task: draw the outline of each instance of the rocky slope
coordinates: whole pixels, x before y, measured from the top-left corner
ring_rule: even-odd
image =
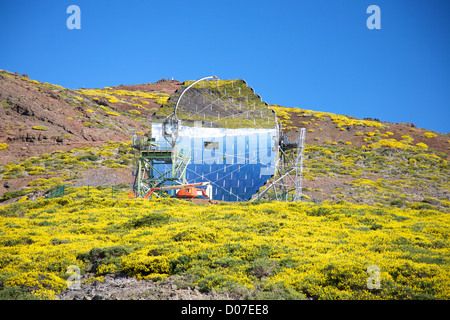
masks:
[[[145,130],[151,123],[151,116],[160,106],[156,101],[157,95],[168,96],[180,87],[180,81],[162,80],[155,84],[120,86],[109,89],[120,93],[113,96],[118,100],[113,100],[105,94],[101,97],[93,96],[82,90],[70,90],[60,86],[29,79],[27,75],[14,74],[4,71],[0,71],[0,116],[2,120],[0,124],[0,143],[5,143],[9,146],[1,151],[0,164],[5,164],[23,158],[40,155],[47,152],[57,150],[67,150],[84,145],[97,145],[108,141],[128,141],[133,132]],[[149,95],[137,98],[132,94],[138,91]]]
[[[100,153],[106,142],[128,142],[132,134],[148,132],[153,118],[161,118],[170,112],[183,84],[176,80],[163,79],[153,84],[124,85],[103,88],[70,90],[57,85],[32,80],[27,76],[0,70],[0,167],[0,199],[5,193],[29,188],[34,180],[58,178],[71,182],[73,186],[130,184],[132,180],[130,161],[125,155],[128,151],[119,146],[110,156],[102,155],[99,160],[85,162],[87,158]],[[316,201],[350,199],[357,203],[389,203],[393,195],[401,201],[415,202],[424,200],[442,205],[441,201],[448,201],[448,171],[447,158],[450,153],[450,135],[419,128],[411,123],[390,123],[375,119],[357,119],[353,117],[303,109],[268,105],[242,80],[226,80],[217,85],[213,83],[207,84],[213,92],[227,98],[264,109],[270,108],[275,111],[284,131],[294,141],[300,128],[307,128],[306,141],[304,192],[307,196]],[[75,153],[57,154],[39,158],[44,154],[73,151]],[[45,166],[42,172],[33,171],[33,165]],[[119,167],[110,168],[108,162],[112,161]],[[8,165],[19,164],[21,168]]]

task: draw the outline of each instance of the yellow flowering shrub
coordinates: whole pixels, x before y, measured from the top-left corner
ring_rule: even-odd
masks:
[[[6,149],[9,145],[6,143],[0,143],[0,150]]]
[[[17,203],[0,207],[0,284],[4,287],[18,287],[39,298],[50,299],[66,287],[67,268],[73,265],[98,277],[106,274],[124,272],[139,279],[163,279],[174,275],[187,277],[203,290],[262,290],[266,293],[284,289],[296,294],[296,298],[307,297],[319,299],[448,299],[450,274],[448,245],[450,201],[443,197],[426,195],[427,190],[432,188],[450,192],[447,160],[443,155],[393,139],[383,139],[373,144],[382,148],[357,148],[352,146],[318,145],[305,145],[305,201],[315,199],[308,191],[310,181],[322,178],[342,177],[349,178],[343,188],[327,192],[340,203],[320,202],[285,203],[280,202],[228,203],[205,206],[174,199],[145,200],[127,199],[127,190],[115,190],[113,200],[111,188],[81,188],[67,187],[65,197],[32,201],[24,197]],[[76,148],[70,151],[56,151],[3,166],[3,177],[34,172],[45,174],[60,167],[54,176],[41,176],[29,183],[30,188],[21,197],[35,189],[42,190],[72,181],[75,172],[95,167],[120,167],[123,160],[130,159],[130,143],[115,143],[108,141],[105,145]],[[381,289],[369,290],[366,283],[369,276],[366,269],[375,264],[381,269]],[[425,190],[423,199],[417,196],[417,189]],[[397,176],[390,174],[391,170],[402,172]],[[402,150],[389,150],[399,145]],[[367,203],[361,205],[344,201]]]
[[[35,202],[27,201],[0,208],[0,276],[6,286],[23,288],[40,298],[51,299],[57,293],[66,288],[67,268],[72,265],[78,266],[82,272],[94,272],[97,276],[109,273],[124,272],[139,279],[160,279],[173,275],[186,275],[203,290],[232,290],[237,287],[253,290],[257,288],[288,288],[298,295],[319,299],[448,299],[450,295],[449,249],[445,244],[449,234],[450,221],[447,213],[427,209],[417,210],[348,204],[267,202],[263,203],[224,203],[211,206],[198,205],[175,199],[141,200],[121,198],[109,199],[100,197],[103,191],[96,190],[90,197],[77,198],[77,188],[70,188],[71,196],[55,199],[40,199]],[[381,289],[373,290],[366,288],[369,275],[365,270],[372,265],[377,265],[381,271]],[[359,179],[356,184],[369,188],[384,182]],[[13,214],[20,209],[27,213],[22,218]]]
[[[438,136],[434,133],[430,132],[426,132],[421,136],[428,138],[433,138]]]
[[[31,167],[27,170],[30,175],[39,175],[45,173],[46,169],[43,167]]]
[[[46,126],[33,126],[32,129],[35,130],[47,131],[50,129]]]
[[[395,139],[382,139],[377,142],[380,146],[384,146],[392,148],[401,148],[405,145],[403,143],[398,141]]]
[[[406,140],[410,140],[411,143],[414,139],[410,136],[408,135],[407,135],[402,135],[401,138]]]
[[[328,118],[339,127],[342,126],[353,126],[376,127],[383,127],[382,123],[377,121],[367,120],[362,120],[350,118],[346,116],[326,112],[322,112],[297,108],[290,108],[273,105],[270,107],[276,112],[278,117],[282,117],[291,113],[296,113],[302,116],[314,117],[315,119],[322,120]]]
[[[169,98],[169,96],[161,96],[156,98],[156,103],[158,104],[162,104],[166,103]]]
[[[428,146],[424,143],[417,143],[416,146],[423,148],[428,149]]]
[[[27,185],[32,186],[37,186],[36,190],[45,190],[49,188],[50,187],[57,185],[61,185],[63,184],[63,180],[60,178],[58,178],[54,178],[45,179],[45,178],[40,179],[36,179],[32,181]]]
[[[111,88],[107,89],[105,88],[104,90],[100,89],[81,89],[75,90],[83,95],[90,96],[97,100],[101,97],[107,99],[111,103],[117,103],[120,101],[117,97],[133,97],[129,100],[134,101],[139,100],[139,98],[155,100],[157,103],[162,104],[168,100],[170,96],[165,93],[155,93],[135,91],[121,90],[115,90]],[[134,102],[129,102],[125,99],[121,102],[131,104]],[[142,103],[145,104],[149,104],[147,101],[143,100]]]

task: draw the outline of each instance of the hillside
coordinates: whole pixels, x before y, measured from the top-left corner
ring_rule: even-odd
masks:
[[[148,132],[152,121],[159,121],[171,112],[182,85],[178,80],[161,80],[154,84],[128,85],[98,89],[85,89],[69,90],[56,85],[31,80],[27,77],[0,71],[0,98],[2,102],[0,130],[0,143],[7,147],[0,150],[1,177],[0,194],[6,204],[14,200],[14,195],[34,194],[33,199],[42,194],[49,188],[60,183],[73,184],[77,186],[130,184],[132,180],[131,171],[132,156],[127,144],[134,132],[142,134]],[[447,158],[450,152],[450,139],[448,135],[416,127],[412,124],[394,124],[374,119],[363,119],[323,112],[265,104],[259,95],[242,80],[220,80],[202,84],[200,90],[210,89],[214,94],[238,101],[242,106],[242,116],[235,117],[237,121],[245,120],[245,110],[255,110],[258,115],[269,108],[276,112],[284,130],[291,139],[296,139],[298,128],[303,127],[307,129],[306,142],[304,195],[313,201],[342,200],[373,205],[377,203],[388,205],[392,202],[407,205],[421,206],[421,202],[446,211],[448,207],[448,167]],[[203,114],[203,118],[218,117],[216,110],[209,114]],[[36,179],[54,179],[42,186]],[[199,104],[203,103],[193,96],[187,99]],[[234,125],[228,118],[228,126]]]
[[[6,291],[2,296],[34,293],[35,296],[49,299],[66,288],[67,268],[71,265],[78,265],[85,280],[84,291],[63,293],[64,297],[82,297],[110,299],[115,286],[110,279],[111,292],[102,288],[107,275],[114,274],[128,275],[142,280],[142,291],[134,293],[134,298],[169,298],[152,283],[176,285],[171,294],[181,297],[190,290],[214,296],[231,299],[449,299],[448,234],[450,224],[447,214],[434,210],[384,209],[376,207],[345,204],[281,203],[223,203],[213,206],[198,205],[175,199],[146,200],[125,199],[126,193],[120,192],[111,200],[110,190],[91,190],[91,196],[86,196],[86,189],[69,188],[67,197],[31,202],[23,202],[0,209],[1,251],[0,278]],[[376,264],[382,271],[381,290],[370,290],[365,286],[368,279],[367,268]],[[123,291],[132,289],[126,286]]]
[[[84,145],[98,145],[108,141],[128,141],[133,132],[145,131],[151,125],[151,116],[159,107],[161,102],[169,98],[180,86],[180,82],[171,80],[161,80],[154,84],[130,85],[122,85],[112,88],[71,90],[60,86],[29,79],[27,75],[22,76],[4,71],[0,71],[0,98],[2,105],[0,109],[0,116],[2,120],[0,127],[0,143],[7,143],[9,147],[1,152],[0,165],[32,156],[36,156],[56,150],[68,150]]]
[[[449,135],[431,131],[405,123],[394,124],[374,119],[362,119],[305,109],[268,105],[242,80],[226,80],[206,84],[207,90],[241,103],[243,116],[250,109],[264,119],[263,112],[275,112],[288,137],[295,139],[301,126],[307,129],[304,166],[303,203],[259,202],[255,203],[193,202],[170,199],[145,201],[128,198],[132,176],[131,134],[147,134],[152,121],[159,121],[171,111],[181,88],[191,83],[164,79],[152,84],[124,85],[104,88],[71,90],[0,70],[0,234],[0,299],[23,298],[74,298],[66,288],[67,268],[72,265],[80,266],[84,282],[80,297],[114,299],[108,292],[108,286],[116,286],[119,277],[140,279],[144,291],[114,298],[167,298],[288,299],[449,299],[449,254],[447,242],[450,234]],[[382,290],[369,290],[366,285],[370,265],[380,266],[382,274]],[[43,199],[62,185],[66,187],[64,196],[54,199]],[[242,117],[226,124],[236,128],[249,118]],[[219,117],[211,110],[201,116],[204,121]]]

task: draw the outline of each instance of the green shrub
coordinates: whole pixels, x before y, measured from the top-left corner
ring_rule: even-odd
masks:
[[[24,188],[16,191],[8,191],[4,193],[2,198],[1,201],[5,201],[6,200],[23,196],[28,194],[32,192],[32,189],[28,188]]]
[[[390,204],[391,206],[395,206],[400,208],[404,206],[404,202],[402,200],[398,199],[395,199],[391,201]]]
[[[6,109],[10,109],[12,108],[11,104],[10,106],[6,100],[3,100],[2,103],[3,108]]]
[[[170,217],[163,212],[166,210],[159,210],[144,216],[143,217],[131,220],[130,222],[126,224],[126,227],[133,228],[138,228],[148,226],[157,226],[165,223],[169,221]]]
[[[96,155],[83,155],[85,156],[80,156],[79,159],[81,161],[89,160],[90,161],[96,161],[100,158]]]
[[[91,249],[88,253],[82,254],[78,254],[77,259],[83,260],[87,262],[86,267],[86,271],[91,272],[97,272],[102,264],[103,265],[113,264],[116,265],[116,272],[119,272],[121,270],[120,261],[121,261],[120,257],[124,255],[128,255],[132,250],[128,248],[123,246],[110,246],[112,247],[99,248],[95,248]]]
[[[51,130],[46,126],[33,126],[32,129],[36,130],[45,131]]]
[[[273,275],[273,269],[274,269],[276,265],[275,261],[265,258],[261,258],[263,259],[257,259],[252,262],[247,270],[248,273],[260,279],[264,277],[267,277]]]
[[[4,286],[0,292],[0,300],[40,300],[38,296],[35,295],[30,293],[28,289],[18,287],[14,287]]]

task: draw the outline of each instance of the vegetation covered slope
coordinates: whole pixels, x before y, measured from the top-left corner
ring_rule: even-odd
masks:
[[[82,273],[91,272],[98,276],[89,281],[100,281],[103,274],[123,272],[140,279],[152,279],[156,281],[172,275],[182,276],[181,286],[199,286],[202,291],[214,290],[227,293],[236,298],[248,298],[379,299],[448,299],[450,274],[448,241],[450,221],[447,213],[429,209],[414,210],[349,204],[314,203],[223,203],[213,206],[204,206],[174,199],[166,199],[150,201],[127,199],[123,193],[118,195],[119,199],[111,199],[109,193],[95,190],[87,198],[85,189],[72,188],[67,196],[57,199],[20,202],[0,209],[1,252],[0,257],[0,284],[4,295],[18,294],[49,298],[66,288],[67,268],[72,265],[78,266]],[[381,269],[381,288],[367,289],[370,274],[366,272],[373,264]]]
[[[2,121],[0,125],[0,164],[5,164],[23,158],[36,156],[56,150],[68,150],[85,145],[92,145],[101,144],[107,141],[127,141],[133,133],[147,131],[151,126],[151,117],[164,101],[180,87],[180,82],[163,79],[154,84],[150,84],[109,87],[98,89],[77,89],[73,90],[56,85],[31,79],[26,75],[20,75],[0,70],[0,117]]]
[[[5,121],[0,124],[0,299],[19,298],[52,298],[67,287],[67,267],[75,265],[93,281],[102,281],[102,275],[121,272],[139,279],[162,279],[178,275],[181,286],[199,286],[204,292],[214,290],[224,292],[235,298],[392,299],[449,299],[449,294],[449,171],[448,163],[450,136],[406,124],[397,124],[309,110],[271,105],[290,139],[295,139],[301,126],[307,129],[302,203],[223,203],[207,206],[172,199],[144,201],[127,198],[131,181],[132,157],[129,146],[130,133],[144,134],[149,129],[150,117],[165,116],[171,109],[179,83],[152,84],[94,89],[71,90],[0,71],[0,113]],[[268,108],[244,81],[209,83],[210,89],[256,109]],[[370,289],[366,286],[371,273],[366,270],[374,264],[381,270],[381,289]],[[66,195],[57,199],[45,199],[41,197],[65,184]]]

